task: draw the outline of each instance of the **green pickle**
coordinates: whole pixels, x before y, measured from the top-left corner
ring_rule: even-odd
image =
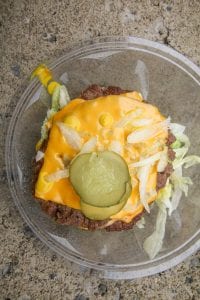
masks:
[[[90,219],[95,220],[104,220],[108,218],[113,215],[117,214],[124,206],[126,204],[127,200],[131,193],[132,188],[130,182],[126,184],[127,187],[125,192],[121,200],[118,204],[112,206],[104,207],[98,207],[90,205],[81,200],[81,209],[83,214]]]
[[[81,209],[84,215],[91,219],[98,220],[106,219],[120,211],[126,203],[131,193],[132,188],[131,185],[131,180],[127,164],[121,156],[111,151],[104,151],[102,152],[97,152],[81,154],[76,157],[70,165],[69,176],[71,182],[76,192],[81,197]]]

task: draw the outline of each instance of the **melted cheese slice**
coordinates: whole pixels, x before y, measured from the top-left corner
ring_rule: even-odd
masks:
[[[167,130],[162,130],[154,137],[142,143],[132,144],[127,144],[127,136],[138,128],[130,122],[124,122],[130,114],[135,114],[135,120],[151,120],[150,129],[152,124],[156,124],[165,120],[156,107],[146,103],[142,102],[141,94],[135,92],[131,92],[120,95],[110,95],[87,101],[79,98],[73,100],[54,116],[50,123],[51,128],[47,147],[44,157],[44,162],[39,174],[35,189],[35,196],[44,200],[48,200],[71,207],[76,209],[80,209],[80,201],[79,197],[74,190],[68,178],[61,179],[55,182],[47,182],[46,175],[53,173],[64,168],[61,157],[67,156],[69,159],[73,159],[79,152],[73,149],[63,136],[57,124],[59,122],[65,122],[65,120],[70,120],[72,126],[75,119],[78,120],[78,125],[74,127],[78,132],[81,137],[83,144],[92,137],[96,136],[98,141],[95,150],[100,151],[109,149],[113,141],[120,143],[122,150],[121,154],[128,164],[130,163],[137,162],[140,158],[148,155],[152,155],[163,149],[166,141],[167,134]],[[134,217],[143,211],[144,207],[140,202],[139,187],[139,182],[134,170],[130,170],[130,174],[134,183],[132,193],[125,206],[120,212],[110,218],[114,220],[122,220],[129,223]],[[150,193],[156,190],[157,173],[155,164],[150,171],[146,189],[149,194],[148,203],[150,203],[156,199],[156,193]],[[135,125],[139,124],[139,128],[143,129],[137,121]],[[105,126],[102,126],[102,122],[105,122]]]

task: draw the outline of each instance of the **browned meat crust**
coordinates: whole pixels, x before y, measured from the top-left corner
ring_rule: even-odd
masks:
[[[66,225],[70,225],[78,227],[83,229],[94,230],[105,228],[106,231],[118,231],[127,230],[131,229],[134,225],[141,217],[142,213],[138,215],[129,223],[121,221],[117,221],[110,225],[105,227],[109,220],[105,220],[101,221],[91,220],[84,216],[80,210],[74,209],[64,205],[53,203],[55,202],[38,199],[41,205],[43,211],[53,218],[57,223]],[[124,93],[129,92],[118,87],[114,87],[110,86],[106,88],[95,85],[91,85],[85,90],[81,93],[80,97],[86,100],[94,99],[101,96],[108,95],[116,95]],[[165,186],[167,179],[173,171],[171,163],[169,163],[164,172],[158,173],[157,178],[157,190]],[[33,177],[33,194],[38,175],[43,164],[43,158],[38,162],[33,161],[33,168],[34,172]],[[175,140],[175,138],[170,131],[169,133],[167,143],[169,149],[168,153],[169,159],[174,160],[174,153],[170,146]],[[43,144],[40,150],[43,151],[47,148],[47,139]]]
[[[99,221],[93,220],[91,220],[87,218],[82,214],[80,210],[77,210],[64,205],[57,204],[53,202],[49,201],[41,201],[41,206],[43,210],[44,211],[50,216],[54,218],[56,222],[60,224],[76,226],[81,228],[84,229],[92,230],[92,231],[100,228],[104,228],[108,220]],[[141,215],[142,214],[140,214],[129,223],[126,223],[121,221],[117,221],[111,225],[106,227],[105,228],[108,231],[118,231],[131,229],[136,222],[140,219]]]
[[[94,84],[92,85],[91,85],[81,93],[80,97],[83,99],[87,100],[91,100],[102,96],[113,95],[117,95],[122,94],[128,92],[128,90],[124,90],[118,87],[112,86],[106,87],[102,87],[98,85]]]

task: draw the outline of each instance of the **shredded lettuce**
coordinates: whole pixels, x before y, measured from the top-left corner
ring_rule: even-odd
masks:
[[[170,123],[169,127],[174,136],[176,136],[178,134],[182,134],[185,130],[185,126],[177,123]]]
[[[168,182],[165,187],[159,190],[157,198],[157,200],[155,201],[159,202],[163,202],[165,205],[167,209],[168,207],[169,211],[167,212],[171,211],[172,207],[172,205],[170,199],[172,195],[172,184]]]
[[[176,155],[176,159],[182,159],[186,154],[187,153],[190,146],[190,142],[189,139],[185,133],[184,135],[185,127],[183,125],[175,123],[171,123],[169,126],[171,131],[176,138],[176,140],[171,146],[171,147],[174,151]]]
[[[49,130],[47,126],[47,122],[61,109],[70,101],[70,98],[67,90],[65,86],[64,85],[60,85],[56,87],[53,93],[51,101],[51,110],[50,108],[47,112],[47,115],[45,119],[41,128],[41,132],[40,145],[48,136],[48,132]]]
[[[60,107],[59,105],[60,91],[60,86],[57,86],[54,91],[52,95],[52,101],[51,108],[55,111],[57,112],[58,111]]]
[[[183,158],[176,158],[173,162],[173,168],[175,169],[179,167],[184,166],[186,168],[188,168],[196,164],[200,163],[200,157],[195,155],[191,155]]]
[[[173,191],[171,199],[171,207],[169,210],[169,215],[171,215],[173,211],[175,211],[177,208],[181,199],[183,191],[186,196],[187,196],[188,192],[188,185],[190,185],[192,184],[192,180],[188,177],[183,177],[182,174],[182,167],[180,166],[179,168],[175,169],[175,170],[170,177],[170,180],[173,186]]]
[[[47,114],[47,121],[53,117],[57,111],[52,108],[50,109],[48,109]]]
[[[70,98],[67,90],[65,86],[64,85],[60,85],[55,88],[55,89],[52,96],[52,104],[51,108],[57,111],[63,108],[70,100]]]
[[[172,185],[168,182],[166,186],[159,191],[157,201],[156,199],[156,203],[157,205],[159,210],[158,211],[155,228],[154,232],[145,240],[143,245],[144,249],[151,259],[152,259],[158,254],[162,247],[164,237],[165,233],[165,229],[167,217],[167,209],[171,210],[171,205],[170,198],[172,194]]]
[[[172,185],[168,182],[165,187],[159,190],[157,198],[157,201],[162,201],[164,202],[171,197],[172,191]]]
[[[47,124],[48,120],[47,117],[46,117],[43,122],[41,129],[41,137],[40,141],[42,144],[42,140],[43,142],[46,138],[47,140],[48,134],[48,129]]]
[[[166,186],[159,191],[156,202],[159,208],[154,232],[146,239],[143,246],[145,251],[149,256],[152,260],[158,253],[161,250],[165,233],[165,228],[167,216],[167,208],[169,216],[171,216],[172,212],[177,209],[179,203],[183,192],[187,195],[188,191],[188,185],[192,184],[191,178],[182,176],[182,168],[180,167],[174,171],[167,183]]]
[[[155,229],[153,233],[144,241],[143,247],[150,259],[152,259],[158,254],[162,247],[165,233],[165,229],[167,217],[167,208],[164,202],[163,203],[162,201],[157,203],[159,208],[157,216]]]
[[[61,85],[60,87],[60,91],[59,106],[61,110],[70,100],[70,97],[68,92],[65,86],[63,85]]]
[[[177,172],[173,172],[170,178],[171,182],[172,182],[174,187],[177,188],[179,188],[183,193],[184,191],[185,196],[189,195],[188,194],[188,185],[192,185],[193,183],[190,177],[187,177],[179,176],[175,173]]]
[[[172,164],[173,164],[173,167],[175,170],[183,166],[186,168],[188,168],[196,164],[200,163],[200,157],[195,155],[185,156],[186,155],[188,151],[190,146],[190,142],[189,139],[186,134],[183,133],[186,127],[179,124],[177,124],[173,123],[175,124],[170,124],[170,127],[172,131],[176,138],[176,140],[171,146],[175,153],[175,159]]]
[[[200,163],[200,157],[195,155],[192,155],[188,156],[183,159],[183,163],[185,168],[188,168],[196,164]]]
[[[176,187],[174,187],[174,188],[171,200],[171,208],[170,208],[168,213],[169,215],[170,217],[172,213],[172,212],[176,210],[178,206],[182,196],[182,190],[180,188]]]
[[[171,144],[171,148],[173,149],[177,149],[182,147],[183,146],[181,142],[182,141],[176,140],[175,142]]]

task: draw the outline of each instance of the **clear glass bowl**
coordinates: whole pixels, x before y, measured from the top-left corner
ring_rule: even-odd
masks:
[[[18,208],[25,220],[38,237],[53,250],[67,259],[95,271],[101,276],[108,278],[119,279],[135,278],[149,275],[163,271],[179,263],[199,248],[200,242],[200,208],[199,193],[200,173],[197,165],[185,173],[192,177],[194,183],[190,189],[188,199],[183,198],[177,211],[168,219],[165,238],[162,250],[154,260],[149,260],[142,248],[143,241],[153,230],[156,214],[156,207],[153,208],[151,214],[145,216],[146,224],[144,230],[136,227],[129,231],[108,233],[104,231],[90,232],[56,224],[46,215],[42,211],[39,204],[32,198],[31,183],[32,174],[31,161],[35,154],[35,145],[39,137],[41,125],[47,111],[48,101],[38,81],[34,79],[28,86],[17,105],[12,118],[7,135],[6,150],[7,175],[12,196]],[[85,43],[80,47],[70,51],[49,65],[56,79],[61,80],[66,84],[71,98],[75,97],[90,84],[94,83],[105,86],[112,85],[127,89],[140,91],[149,102],[157,105],[166,116],[170,115],[173,121],[186,125],[188,134],[191,140],[191,153],[200,154],[200,69],[182,55],[163,45],[142,39],[130,37],[108,37],[98,39]]]

